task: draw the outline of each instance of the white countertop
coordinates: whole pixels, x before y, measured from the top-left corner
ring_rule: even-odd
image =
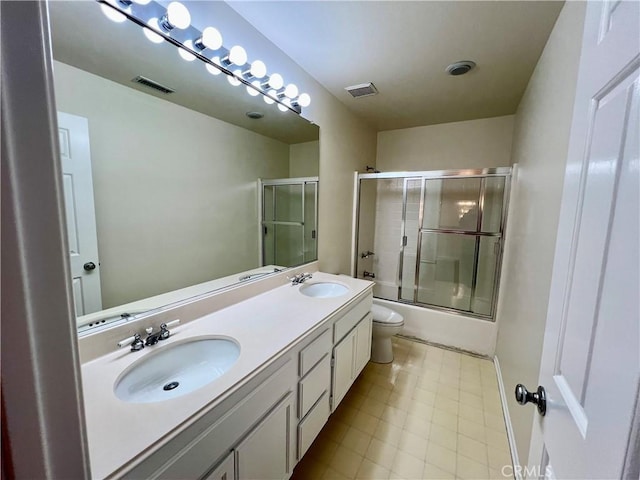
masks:
[[[155,346],[148,347],[139,352],[131,352],[127,347],[119,350],[114,346],[114,351],[82,365],[83,388],[92,478],[104,478],[142,454],[147,457],[174,435],[176,429],[191,423],[235,391],[261,369],[319,326],[330,316],[374,285],[368,281],[317,272],[305,284],[327,281],[340,283],[350,288],[346,295],[330,298],[310,298],[298,292],[300,287],[287,284],[234,305],[171,329],[171,337]],[[126,403],[115,397],[114,386],[119,376],[132,364],[157,350],[192,337],[213,335],[230,336],[239,342],[241,350],[238,360],[226,373],[211,383],[195,391],[176,398],[154,403]],[[154,423],[151,418],[162,418]]]

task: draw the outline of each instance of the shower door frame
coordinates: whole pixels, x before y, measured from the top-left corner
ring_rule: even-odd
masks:
[[[398,273],[397,281],[398,289],[397,298],[391,301],[424,307],[466,317],[471,317],[495,322],[504,248],[504,237],[506,229],[511,188],[512,167],[496,167],[481,169],[441,170],[431,171],[405,172],[357,173],[357,181],[356,204],[354,209],[356,230],[355,232],[356,246],[354,250],[352,271],[357,274],[359,227],[360,197],[361,181],[369,179],[382,179],[403,178],[403,204],[401,226],[401,236],[399,244]],[[431,233],[454,234],[476,237],[473,266],[474,266],[471,291],[470,306],[474,300],[477,277],[479,247],[480,237],[491,237],[499,239],[494,278],[493,293],[491,300],[491,310],[489,316],[464,310],[430,304],[417,301],[419,281],[422,238],[423,233]],[[477,231],[473,232],[445,229],[424,229],[423,224],[426,181],[436,179],[459,179],[462,178],[481,178],[479,197]],[[413,287],[413,300],[402,300],[402,282],[404,266],[404,256],[406,233],[407,181],[421,179],[420,196],[420,204],[418,216],[418,232],[416,240],[416,254],[415,275]],[[482,221],[485,199],[485,179],[491,177],[505,177],[500,232],[480,232]]]
[[[318,197],[319,177],[303,177],[276,179],[258,179],[258,204],[259,220],[258,224],[259,236],[259,258],[261,267],[265,265],[265,259],[266,255],[264,241],[264,228],[268,225],[292,225],[301,226],[303,251],[304,253],[305,237],[305,233],[304,226],[306,221],[305,214],[305,185],[311,183],[315,184],[314,194],[315,210],[314,214],[315,218],[315,227],[313,237],[316,241],[315,256],[317,261],[318,251],[317,245],[318,235]],[[264,186],[277,186],[280,185],[301,185],[301,204],[302,222],[278,221],[266,221],[264,209]],[[303,261],[300,265],[307,263],[309,261]],[[274,194],[274,203],[276,198]],[[275,212],[275,205],[273,211]]]

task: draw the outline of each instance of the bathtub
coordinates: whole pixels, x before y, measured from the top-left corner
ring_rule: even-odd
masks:
[[[373,303],[393,309],[402,315],[405,322],[402,335],[471,352],[482,355],[493,357],[497,332],[497,326],[494,322],[412,305],[381,299],[375,297]]]

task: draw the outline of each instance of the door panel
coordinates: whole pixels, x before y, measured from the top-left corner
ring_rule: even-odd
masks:
[[[63,188],[65,199],[65,211],[71,268],[75,310],[77,316],[102,310],[98,249],[89,140],[88,121],[84,118],[58,111],[58,120],[60,153],[63,172]],[[84,264],[91,262],[96,266],[93,270],[84,270]]]
[[[338,344],[334,347],[333,352],[332,391],[333,398],[331,404],[332,411],[336,411],[335,410],[352,384],[356,336],[354,330],[349,334]]]
[[[639,2],[589,2],[587,12],[563,195],[541,367],[540,384],[547,389],[547,415],[536,420],[529,459],[560,478],[622,478],[640,378],[640,257],[637,249],[640,244],[640,176],[639,119],[640,83],[638,74],[640,62]]]

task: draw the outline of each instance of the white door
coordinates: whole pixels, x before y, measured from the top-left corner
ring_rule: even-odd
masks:
[[[69,249],[76,316],[91,313],[102,309],[101,298],[100,274],[92,178],[88,123],[87,119],[74,115],[58,112],[59,141],[63,173],[63,181]]]
[[[539,476],[534,466],[541,466],[542,475],[553,478],[621,478],[631,474],[630,463],[637,462],[639,453],[630,445],[631,432],[639,387],[640,370],[639,193],[640,165],[639,139],[640,63],[640,2],[618,1],[588,2],[561,211],[539,383],[546,389],[547,403],[545,416],[536,415],[527,476]]]

